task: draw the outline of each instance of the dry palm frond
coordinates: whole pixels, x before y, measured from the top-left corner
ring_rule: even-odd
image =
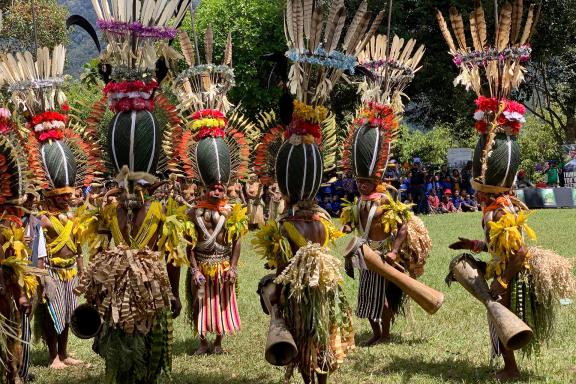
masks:
[[[311,105],[322,105],[327,99],[334,86],[342,77],[346,69],[353,70],[356,55],[363,50],[370,38],[376,31],[383,18],[383,11],[375,19],[367,10],[367,2],[363,1],[354,15],[350,24],[346,29],[346,19],[347,13],[343,0],[335,0],[329,3],[329,8],[325,9],[325,3],[317,0],[288,0],[286,8],[284,26],[289,50],[287,55],[293,62],[289,74],[289,82],[288,87],[298,100]],[[333,65],[339,61],[342,65]]]
[[[56,45],[51,52],[47,47],[38,48],[35,61],[30,51],[10,53],[0,55],[0,71],[11,95],[13,103],[18,107],[28,111],[34,115],[40,112],[54,110],[66,102],[66,97],[60,88],[63,84],[63,74],[66,50],[64,46]]]
[[[179,25],[185,15],[191,0],[164,0],[160,1],[148,0],[91,0],[98,20],[98,25],[103,32],[108,44],[104,56],[113,66],[138,73],[150,72],[154,70],[157,59],[166,52],[167,41],[175,36],[175,32],[170,25]],[[123,72],[119,77],[126,76]],[[171,57],[165,57],[167,61]]]
[[[393,37],[388,53],[388,37],[384,35],[378,35],[371,38],[363,51],[358,54],[358,62],[373,73],[373,78],[367,80],[359,86],[363,102],[373,101],[382,104],[392,104],[396,112],[401,112],[403,107],[401,98],[405,89],[411,82],[416,72],[420,69],[419,65],[426,50],[422,44],[415,51],[416,41],[412,39],[406,42],[397,36]]]
[[[546,306],[551,306],[557,303],[559,299],[575,297],[576,292],[576,281],[573,274],[573,264],[569,260],[558,255],[555,252],[537,247],[529,247],[529,262],[531,279],[538,302]]]
[[[500,98],[506,98],[511,91],[517,88],[524,79],[524,69],[522,64],[529,58],[532,49],[527,45],[534,31],[536,17],[534,13],[534,4],[530,7],[522,28],[524,16],[524,5],[523,0],[514,0],[514,4],[506,3],[500,10],[493,44],[487,43],[487,30],[484,10],[479,0],[469,17],[473,49],[467,46],[465,33],[461,15],[454,7],[450,7],[450,18],[452,29],[460,46],[456,48],[452,35],[440,11],[436,11],[437,18],[442,34],[448,45],[450,52],[454,57],[454,61],[461,71],[455,82],[475,91],[477,95],[481,95],[483,91],[481,84],[487,83],[490,96]]]

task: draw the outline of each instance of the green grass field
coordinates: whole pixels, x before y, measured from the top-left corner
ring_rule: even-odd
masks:
[[[486,315],[483,307],[457,284],[447,287],[444,282],[449,262],[457,253],[448,249],[447,245],[458,237],[481,238],[480,214],[453,214],[449,215],[425,217],[434,245],[422,281],[446,294],[444,305],[435,315],[429,316],[413,302],[406,317],[398,318],[393,327],[393,339],[391,344],[366,348],[358,347],[350,354],[345,363],[331,378],[331,383],[489,383],[500,361],[490,364]],[[283,377],[284,370],[270,365],[263,359],[269,318],[262,313],[256,291],[259,279],[266,273],[262,262],[252,249],[249,238],[244,241],[240,266],[240,293],[239,300],[243,329],[239,335],[223,340],[227,355],[196,357],[191,356],[198,343],[183,315],[175,321],[175,340],[172,382],[205,384],[278,383]],[[537,359],[518,359],[523,376],[520,383],[576,383],[576,339],[574,328],[576,321],[576,303],[560,308],[555,338],[547,348],[543,349]],[[103,383],[104,362],[91,350],[91,341],[82,341],[71,336],[70,348],[74,356],[90,363],[90,367],[75,367],[59,373],[47,370],[47,351],[43,345],[33,346],[32,369],[38,384]],[[539,236],[537,244],[552,249],[569,258],[576,258],[574,243],[576,237],[575,210],[535,211],[529,221]],[[355,319],[356,341],[360,343],[369,337],[369,322]],[[345,284],[349,301],[355,305],[357,282],[346,277]],[[340,254],[349,239],[343,238],[338,241],[336,254]],[[292,382],[301,383],[300,377],[295,377]]]

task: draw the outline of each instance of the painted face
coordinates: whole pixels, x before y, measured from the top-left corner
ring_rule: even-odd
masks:
[[[57,195],[53,197],[53,201],[55,205],[58,209],[68,209],[70,204],[70,201],[72,197],[72,193],[64,193],[66,194]]]
[[[226,196],[226,188],[221,184],[216,184],[214,185],[209,187],[208,192],[208,198],[212,200],[221,200],[225,198]]]
[[[372,194],[375,190],[376,188],[376,184],[372,181],[368,179],[360,179],[358,180],[357,181],[358,191],[363,195],[368,195]]]

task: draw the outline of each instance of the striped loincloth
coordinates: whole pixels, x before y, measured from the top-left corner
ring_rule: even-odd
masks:
[[[241,329],[241,323],[238,310],[235,286],[234,284],[225,283],[223,279],[223,273],[219,272],[214,277],[206,276],[206,281],[203,286],[197,287],[192,284],[192,292],[196,302],[196,307],[198,311],[195,322],[196,330],[200,335],[204,336],[208,333],[214,333],[220,335],[234,334]]]
[[[78,305],[78,298],[73,292],[78,283],[78,275],[74,276],[71,280],[63,281],[57,272],[57,271],[49,267],[47,269],[51,278],[51,282],[45,289],[47,300],[48,311],[58,334],[61,334],[65,328],[70,322],[73,311]]]

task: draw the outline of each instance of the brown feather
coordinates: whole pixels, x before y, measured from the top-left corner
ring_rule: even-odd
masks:
[[[531,30],[534,17],[534,5],[531,5],[529,9],[522,36],[520,40],[520,45],[523,45],[527,43],[530,36],[530,32]]]
[[[326,28],[328,32],[325,36],[325,42],[324,46],[329,49],[335,44],[337,45],[346,19],[346,15],[345,8],[341,7],[335,14],[336,19],[327,23]],[[338,34],[338,38],[336,39],[336,43],[333,43],[334,38],[336,30],[339,30]]]
[[[497,49],[500,51],[504,50],[509,44],[510,32],[511,21],[512,7],[510,3],[506,3],[502,8],[500,14],[497,32],[496,41],[495,39]]]
[[[479,41],[483,50],[487,45],[487,29],[484,10],[480,2],[478,2],[475,11],[475,18],[478,35]]]
[[[357,46],[365,35],[369,26],[370,21],[371,17],[371,12],[366,12],[363,17],[357,29],[357,32],[353,35],[349,41],[347,46],[345,47],[345,51],[347,54],[351,54],[355,52]]]
[[[331,7],[325,28],[324,37],[325,45],[323,46],[327,47],[331,46],[333,38],[334,33],[340,20],[342,13],[346,14],[343,2],[344,4],[344,0],[334,0]]]
[[[453,31],[459,44],[461,50],[466,50],[467,48],[466,40],[463,21],[462,16],[458,10],[454,7],[450,7],[449,12],[450,19]]]
[[[539,2],[538,9],[536,10],[530,30],[529,37],[528,35],[527,42],[529,42],[530,41],[535,31],[541,14],[542,2]]]
[[[348,28],[347,33],[343,41],[343,50],[347,50],[348,45],[353,37],[355,37],[358,32],[359,27],[367,11],[367,1],[363,0],[356,12]]]
[[[303,50],[305,48],[304,43],[304,17],[302,5],[302,0],[297,0],[293,2],[294,7],[293,9],[296,25],[297,47],[299,50]]]
[[[195,57],[194,50],[187,32],[183,30],[178,31],[182,52],[185,60],[189,67],[195,66]]]
[[[227,36],[226,48],[225,49],[223,64],[226,65],[231,66],[232,64],[232,42],[231,33],[229,32]]]
[[[317,6],[314,11],[313,19],[312,22],[311,39],[309,43],[309,50],[314,51],[320,42],[323,27],[322,12],[322,8],[319,6]]]
[[[303,10],[304,24],[304,35],[308,41],[311,37],[311,27],[312,21],[314,14],[313,9],[314,5],[314,1],[312,0],[304,0]]]
[[[212,63],[213,53],[213,32],[210,24],[208,27],[205,33],[205,57],[207,65]]]
[[[522,17],[523,15],[523,0],[515,0],[513,5],[511,26],[511,30],[510,39],[512,44],[517,42],[520,34]]]
[[[357,51],[363,50],[366,45],[375,34],[383,20],[385,15],[385,11],[383,10],[378,13],[378,14],[372,23],[370,29],[361,42],[356,48]]]
[[[290,46],[295,42],[294,29],[294,24],[293,13],[292,8],[293,10],[292,0],[288,0],[287,3],[285,17],[285,33]]]
[[[346,16],[344,9],[341,15],[336,28],[333,35],[333,39],[329,48],[328,52],[330,52],[337,49],[344,26],[345,26]]]
[[[436,10],[436,16],[440,29],[445,40],[448,45],[450,52],[456,52],[457,50],[453,40],[452,35],[444,18],[441,12],[437,9]]]
[[[471,12],[470,15],[470,30],[472,38],[474,50],[476,51],[480,51],[483,49],[482,48],[478,34],[478,32],[476,22],[476,16],[475,12]]]

